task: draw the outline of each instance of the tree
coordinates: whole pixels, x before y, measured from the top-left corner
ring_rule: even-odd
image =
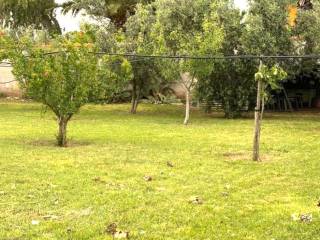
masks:
[[[297,53],[308,55],[316,54],[320,54],[320,2],[315,1],[313,5],[312,9],[307,8],[303,8],[300,10],[298,12],[295,26],[292,29],[294,37],[293,36],[294,44],[299,47]],[[320,73],[316,70],[318,65],[318,59],[310,59],[296,62],[295,67],[301,72],[306,72],[310,73],[312,72],[320,77]]]
[[[135,7],[137,3],[147,3],[152,0],[70,0],[62,5],[65,14],[71,10],[74,15],[78,14],[81,10],[85,10],[87,14],[92,16],[97,17],[109,18],[113,24],[119,28],[123,26],[127,20],[128,16],[133,15],[135,11]]]
[[[255,79],[258,83],[257,90],[257,99],[255,111],[255,129],[254,133],[253,160],[256,161],[260,160],[260,143],[261,125],[261,121],[263,117],[264,109],[266,94],[266,90],[269,86],[273,89],[280,89],[279,82],[283,80],[287,77],[287,73],[280,67],[276,65],[270,68],[262,63],[262,61],[260,61],[259,71],[255,75]]]
[[[2,0],[0,3],[0,24],[5,27],[16,29],[20,27],[25,27],[32,26],[37,29],[46,29],[50,31],[50,33],[61,33],[60,27],[55,14],[55,9],[58,5],[56,4],[54,0],[45,0],[47,1],[39,0],[23,0],[25,1],[17,0]]]
[[[4,60],[9,58],[9,50],[8,52],[7,48],[12,48],[12,44],[13,44],[12,40],[7,32],[8,31],[2,30],[0,28],[0,61]]]
[[[216,23],[216,16],[215,7],[217,2],[199,0],[195,1],[189,0],[180,0],[176,1],[168,0],[159,0],[155,2],[156,16],[156,20],[153,27],[152,35],[155,45],[154,49],[156,54],[178,55],[182,56],[187,55],[193,56],[214,55],[219,53],[223,39],[223,33],[220,27]],[[162,68],[163,74],[173,81],[177,79],[185,87],[186,93],[186,110],[184,124],[188,124],[190,113],[190,100],[193,90],[197,83],[208,76],[211,72],[213,67],[213,63],[200,61],[197,59],[186,59],[181,60],[166,62]]]
[[[125,57],[111,56],[105,55],[99,59],[97,77],[96,86],[92,86],[92,90],[90,93],[90,100],[96,102],[107,101],[111,101],[119,96],[127,86],[131,79],[133,78],[132,67],[129,61]]]
[[[221,103],[226,118],[235,118],[240,117],[243,110],[249,107],[249,101],[255,89],[254,84],[254,74],[256,69],[251,60],[238,59],[232,60],[219,59],[215,62],[213,70],[208,78],[206,78],[199,82],[197,89],[198,98],[206,103],[206,111],[210,111],[213,103]],[[243,34],[245,15],[236,8],[232,1],[222,1],[216,6],[215,11],[217,15],[217,19],[216,23],[223,29],[224,39],[221,51],[225,56],[234,55],[246,55],[245,51],[240,40]]]
[[[26,95],[48,107],[56,116],[59,127],[57,138],[58,145],[63,147],[67,146],[67,127],[68,123],[75,113],[77,113],[82,106],[87,103],[89,94],[91,88],[97,80],[96,74],[97,68],[97,57],[90,52],[94,50],[94,46],[88,37],[81,32],[76,34],[60,37],[55,40],[51,40],[49,44],[45,45],[34,41],[35,36],[23,37],[16,43],[11,56],[13,63],[13,72],[16,78],[19,82]],[[47,54],[48,51],[56,51],[56,54]]]
[[[128,19],[125,25],[125,31],[126,43],[125,48],[127,52],[134,53],[140,55],[151,55],[154,51],[154,42],[151,33],[153,27],[155,23],[155,10],[153,6],[149,4],[148,5],[138,4],[136,7],[136,14],[128,18]],[[160,66],[155,59],[132,58],[131,63],[134,76],[131,82],[132,88],[132,99],[131,114],[136,114],[140,98],[143,96],[149,96],[154,89],[158,89],[160,85],[164,80],[161,75]]]
[[[249,12],[246,18],[246,28],[241,40],[247,54],[260,55],[289,55],[295,50],[291,38],[291,31],[288,25],[288,6],[293,1],[285,0],[274,1],[264,0],[251,0]],[[263,106],[261,94],[264,92],[264,82],[263,84],[264,75],[263,75],[257,79],[257,100],[255,112],[255,123],[253,155],[253,160],[257,161],[260,159],[259,152],[261,124],[261,113]],[[285,66],[281,61],[268,59],[264,62],[260,62],[260,66],[257,72],[261,72],[266,64],[268,68]]]
[[[90,102],[114,102],[123,98],[124,92],[127,92],[128,86],[133,77],[132,65],[127,58],[118,56],[109,56],[101,53],[101,57],[99,60],[99,66],[97,86],[94,87],[90,93]],[[87,34],[95,42],[96,50],[102,53],[106,52],[109,53],[121,53],[125,51],[126,43],[124,33],[121,31],[116,29],[113,24],[104,25],[96,24],[85,24],[81,26],[81,30]]]

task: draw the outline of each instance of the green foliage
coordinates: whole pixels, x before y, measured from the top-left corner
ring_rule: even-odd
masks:
[[[291,39],[291,30],[288,24],[288,5],[293,2],[289,0],[270,1],[268,0],[251,0],[249,6],[250,8],[248,14],[245,19],[245,33],[242,37],[242,42],[247,54],[262,55],[289,55],[293,52],[293,47]]]
[[[66,135],[67,129],[67,124],[74,114],[78,112],[81,107],[88,102],[89,94],[97,79],[96,75],[97,69],[97,57],[92,53],[94,46],[90,41],[90,37],[81,33],[77,33],[58,38],[45,43],[37,41],[37,34],[35,31],[32,37],[26,35],[18,40],[14,46],[10,55],[13,65],[13,73],[19,82],[22,89],[27,96],[42,103],[55,113],[59,125],[59,129],[57,137],[58,145],[64,147],[68,144]],[[55,51],[55,54],[46,53]]]
[[[267,85],[268,85],[273,89],[280,89],[279,82],[283,80],[287,77],[287,73],[280,67],[276,65],[270,68],[267,66],[263,64],[262,64],[259,69],[259,70],[255,75],[255,80],[258,81],[262,81]]]
[[[13,44],[12,40],[6,31],[0,29],[0,61],[5,60],[3,59],[8,59],[9,55],[9,53],[8,49],[11,49]]]
[[[62,5],[65,13],[71,11],[74,15],[78,14],[81,10],[85,10],[87,14],[98,18],[101,17],[105,18],[109,18],[114,25],[118,27],[122,27],[125,23],[129,15],[133,15],[135,11],[135,7],[137,3],[147,3],[152,1],[150,0],[70,0],[63,4]]]
[[[223,33],[220,27],[216,25],[217,15],[213,8],[211,8],[211,1],[206,1],[200,0],[196,1],[186,0],[173,1],[169,0],[159,0],[155,2],[156,16],[156,21],[152,31],[152,35],[155,45],[154,51],[158,54],[179,55],[191,55],[195,56],[212,55],[218,54],[223,40]],[[209,75],[213,69],[213,64],[190,59],[173,62],[169,62],[162,69],[167,77],[171,76],[172,81],[179,79],[182,73],[189,73],[192,78],[203,78]]]
[[[122,57],[103,56],[99,61],[98,66],[96,86],[93,89],[90,94],[90,100],[96,102],[112,102],[121,99],[123,92],[127,87],[130,80],[133,78],[132,67],[129,61]]]
[[[91,86],[96,80],[97,58],[89,52],[93,50],[93,45],[87,41],[88,39],[80,34],[76,34],[66,37],[61,37],[49,43],[51,44],[44,46],[40,46],[31,39],[27,38],[22,38],[14,50],[13,59],[14,74],[25,92],[30,97],[41,102],[47,106],[59,117],[71,118],[73,114],[77,113],[81,107],[88,101],[88,96]],[[56,51],[58,53],[46,55],[45,47],[51,51]]]
[[[256,70],[253,62],[250,60],[237,59],[239,60],[219,60],[215,61],[214,67],[212,72],[208,78],[204,79],[198,83],[197,93],[200,100],[205,102],[207,106],[207,111],[210,111],[211,107],[209,107],[215,103],[223,104],[222,105],[226,118],[233,118],[240,117],[243,109],[248,109],[251,96],[255,89],[253,76]],[[223,30],[224,39],[221,51],[224,55],[245,55],[246,53],[240,40],[244,33],[244,15],[234,6],[233,1],[225,1],[211,6],[216,14],[217,16],[216,24]]]
[[[47,1],[39,0],[0,0],[0,25],[14,29],[21,27],[25,27],[32,26],[38,29],[46,29],[53,33],[60,33],[60,27],[55,15],[55,9],[57,5],[54,0],[45,0]]]
[[[125,25],[125,35],[126,43],[125,48],[126,52],[135,53],[141,55],[152,55],[154,52],[155,44],[151,34],[156,18],[154,5],[148,4],[146,5],[142,4],[137,4],[134,16],[129,17]],[[138,104],[140,98],[144,97],[150,97],[150,95],[156,95],[160,90],[161,86],[165,81],[161,74],[161,67],[156,59],[138,59],[132,58],[130,60],[134,76],[131,83],[132,87],[132,99],[133,105],[132,112],[135,113],[136,111],[134,103]]]

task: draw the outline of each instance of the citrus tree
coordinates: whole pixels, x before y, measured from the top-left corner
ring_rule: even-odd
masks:
[[[59,128],[57,136],[57,145],[63,147],[67,146],[67,125],[70,120],[88,100],[89,93],[97,80],[97,75],[98,61],[96,56],[92,53],[94,46],[86,36],[80,33],[62,37],[52,41],[45,45],[35,41],[35,36],[29,37],[22,37],[17,41],[11,54],[11,58],[13,63],[13,73],[27,96],[42,103],[50,109],[56,116],[58,122]],[[47,52],[56,52],[53,54]]]

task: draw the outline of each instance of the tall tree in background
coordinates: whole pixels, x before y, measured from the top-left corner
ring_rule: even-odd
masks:
[[[26,27],[31,26],[37,29],[47,29],[51,33],[61,33],[60,27],[55,14],[55,8],[58,7],[54,0],[45,0],[47,1],[39,0],[0,0],[0,24],[5,27],[16,29],[20,27]]]
[[[255,89],[254,84],[254,79],[255,67],[251,60],[238,59],[236,60],[224,60],[222,59],[215,62],[215,66],[209,77],[199,82],[197,92],[199,100],[206,103],[206,111],[210,112],[212,106],[216,103],[221,103],[226,118],[236,118],[241,116],[241,111],[244,109],[249,107],[248,103]],[[217,24],[223,29],[224,35],[224,40],[222,46],[222,51],[224,55],[246,55],[240,40],[244,30],[244,21],[245,15],[234,5],[233,0],[229,0],[227,1],[220,1],[218,5],[215,5],[215,11],[217,15]]]
[[[155,22],[155,12],[153,6],[150,4],[144,5],[139,3],[136,8],[136,14],[130,17],[125,25],[126,47],[126,51],[141,55],[152,55],[154,46],[153,40],[151,34],[152,28]],[[160,70],[155,59],[131,59],[131,63],[134,75],[134,76],[131,82],[132,88],[132,102],[131,113],[136,114],[140,98],[143,96],[149,96],[151,92],[155,89],[159,88],[159,86],[164,79],[160,79]]]
[[[129,16],[134,14],[136,5],[138,3],[147,3],[153,0],[68,0],[66,3],[62,4],[63,9],[65,14],[71,10],[74,15],[78,14],[81,10],[85,10],[87,14],[94,17],[98,17],[109,18],[113,24],[119,28],[123,26]]]
[[[217,18],[215,7],[218,1],[202,0],[159,0],[155,2],[156,16],[156,21],[152,30],[152,34],[155,44],[155,54],[203,56],[208,55],[215,55],[219,53],[223,42],[223,30],[216,24]],[[213,66],[213,62],[200,61],[197,59],[182,59],[174,62],[170,61],[166,66],[162,66],[163,75],[171,76],[171,80],[179,82],[185,88],[186,108],[184,124],[187,125],[189,122],[190,110],[190,101],[192,97],[192,92],[198,82],[205,78],[211,73]]]

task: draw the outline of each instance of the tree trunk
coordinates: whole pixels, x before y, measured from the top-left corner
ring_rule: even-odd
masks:
[[[258,81],[257,98],[257,102],[255,110],[255,125],[254,134],[253,153],[253,160],[255,161],[259,161],[260,159],[260,141],[261,125],[262,115],[261,108],[262,90],[263,84],[261,80]]]
[[[187,88],[186,95],[186,106],[184,125],[188,125],[190,117],[190,94],[188,89]]]
[[[57,139],[57,143],[59,147],[66,147],[67,145],[67,126],[69,119],[64,117],[60,117],[58,120],[59,127]]]
[[[140,95],[140,89],[138,93],[137,92],[137,85],[134,80],[133,85],[132,98],[131,107],[131,111],[130,111],[132,114],[136,114],[139,101]]]

